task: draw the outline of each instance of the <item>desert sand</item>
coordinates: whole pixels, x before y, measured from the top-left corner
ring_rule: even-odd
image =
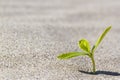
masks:
[[[120,31],[120,0],[0,0],[0,80],[120,80],[120,35],[119,37]],[[96,62],[97,74],[95,75],[90,74],[91,70],[91,60],[87,57],[78,57],[68,60],[60,60],[55,58],[61,53],[72,51],[80,51],[77,42],[83,38],[88,39],[92,46],[103,31],[106,27],[112,25],[112,28],[100,45],[96,51],[95,56]]]

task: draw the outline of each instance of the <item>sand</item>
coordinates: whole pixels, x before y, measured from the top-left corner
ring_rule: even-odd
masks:
[[[0,80],[120,80],[120,35],[119,37],[120,31],[120,0],[0,0]],[[95,42],[104,29],[109,25],[113,26],[111,30],[107,35],[100,45],[96,51],[95,56],[96,61],[97,75],[90,74],[92,68],[90,59],[87,57],[78,57],[68,60],[60,60],[56,58],[60,53],[72,51],[80,51],[78,47],[77,43],[80,39],[84,38],[88,39],[92,46]]]

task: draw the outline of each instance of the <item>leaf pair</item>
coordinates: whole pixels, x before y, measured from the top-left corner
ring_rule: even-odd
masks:
[[[92,51],[89,43],[86,39],[84,39],[80,40],[78,44],[79,44],[80,49],[84,50],[81,52],[72,52],[64,53],[58,56],[59,59],[66,59],[73,58],[73,57],[86,55],[93,54],[96,49],[105,36],[111,28],[111,26],[109,26],[109,27],[105,29],[105,30],[102,34],[98,39],[94,46],[92,47]]]
[[[88,51],[89,53],[90,51],[90,46],[87,40],[83,39],[79,41],[79,47],[84,51],[80,52],[72,52],[64,53],[58,56],[59,59],[68,59],[73,57],[80,56],[89,55]]]

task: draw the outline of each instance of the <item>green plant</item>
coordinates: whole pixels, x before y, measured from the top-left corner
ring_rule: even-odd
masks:
[[[72,52],[64,53],[58,56],[59,59],[68,59],[79,56],[87,56],[91,59],[93,67],[93,73],[97,72],[96,71],[96,67],[94,57],[94,53],[96,49],[99,45],[101,41],[102,41],[105,36],[109,31],[111,28],[111,26],[110,26],[106,28],[102,34],[98,39],[94,46],[91,48],[89,42],[85,39],[81,39],[78,43],[78,44],[80,48],[81,50],[82,48],[82,52]]]

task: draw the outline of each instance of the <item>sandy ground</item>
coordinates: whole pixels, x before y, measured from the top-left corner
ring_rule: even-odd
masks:
[[[120,31],[120,0],[0,0],[0,80],[120,80],[120,35],[119,37]],[[65,61],[57,59],[56,56],[64,52],[75,51],[79,51],[77,43],[80,39],[85,38],[89,40],[92,46],[100,34],[101,34],[105,27],[110,25],[114,26],[110,32],[103,41],[97,50],[95,54],[96,63],[97,69],[97,75],[93,75],[86,72],[91,72],[91,64],[90,60],[86,57],[78,57]]]

